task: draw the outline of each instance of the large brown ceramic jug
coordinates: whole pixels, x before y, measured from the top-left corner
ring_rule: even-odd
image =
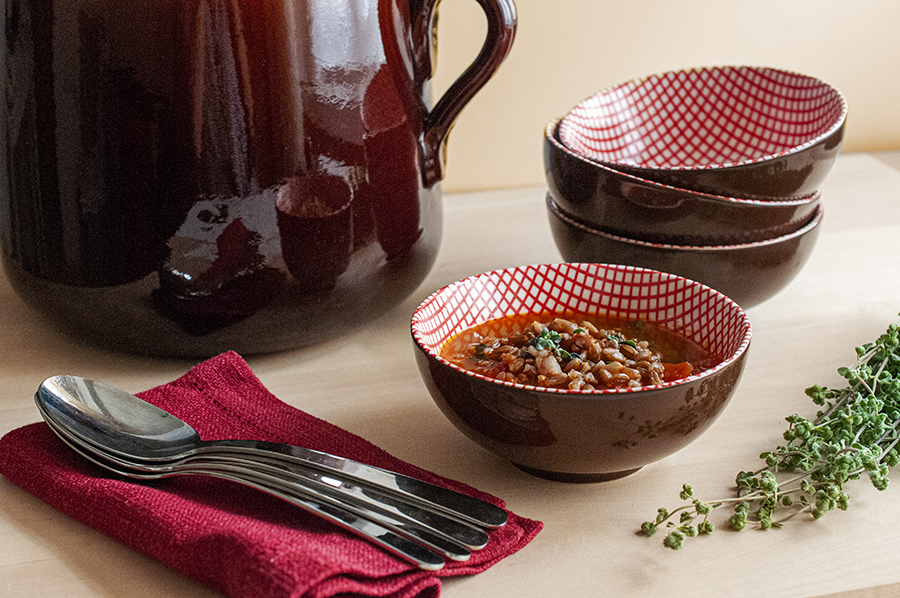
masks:
[[[517,18],[512,0],[477,0],[487,17],[487,38],[478,57],[431,109],[428,101],[438,0],[5,0],[3,75],[0,239],[6,272],[17,292],[54,322],[79,337],[110,348],[165,355],[202,356],[228,350],[251,353],[299,347],[331,337],[396,305],[419,285],[434,261],[441,234],[440,181],[444,140],[459,111],[488,80],[509,51]]]

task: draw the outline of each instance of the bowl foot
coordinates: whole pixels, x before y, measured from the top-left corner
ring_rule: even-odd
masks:
[[[640,467],[624,471],[592,474],[557,472],[543,470],[513,463],[519,469],[531,475],[542,478],[555,481],[571,483],[589,483],[610,481],[624,477],[634,473],[641,469]]]

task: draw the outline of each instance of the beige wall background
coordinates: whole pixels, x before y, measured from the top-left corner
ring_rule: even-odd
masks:
[[[543,185],[542,136],[544,125],[601,89],[654,73],[698,66],[729,65],[766,66],[796,71],[825,80],[845,94],[849,109],[843,153],[900,148],[900,2],[893,0],[517,0],[518,28],[512,52],[497,74],[463,111],[449,137],[446,174],[443,186],[445,192]],[[475,0],[443,0],[440,6],[437,70],[433,87],[436,98],[474,58],[481,44],[485,28],[483,14]]]

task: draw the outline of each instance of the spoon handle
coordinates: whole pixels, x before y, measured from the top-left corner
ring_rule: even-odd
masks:
[[[246,471],[268,476],[271,481],[290,489],[308,489],[346,503],[356,504],[366,509],[381,513],[395,520],[407,521],[447,540],[472,550],[481,550],[489,543],[489,537],[483,528],[433,510],[429,510],[418,504],[400,500],[380,490],[361,486],[346,480],[342,480],[323,472],[291,463],[271,461],[263,457],[249,456],[224,453],[219,456],[207,455],[184,460],[184,465],[197,467],[236,466]],[[448,554],[452,559],[456,555]]]
[[[409,539],[366,517],[361,516],[347,508],[332,502],[324,502],[324,497],[316,498],[285,491],[277,485],[254,479],[250,475],[205,469],[193,473],[227,480],[260,490],[331,522],[366,539],[385,550],[400,557],[424,570],[439,570],[445,566],[444,558],[431,549]]]
[[[277,488],[283,492],[337,505],[366,519],[372,520],[410,539],[424,543],[446,557],[459,561],[469,559],[472,550],[481,550],[489,541],[489,537],[483,528],[435,510],[430,510],[417,503],[401,500],[396,496],[368,487],[358,485],[321,471],[291,462],[236,451],[194,450],[190,455],[173,461],[147,460],[123,457],[57,421],[36,396],[36,403],[42,416],[57,434],[84,449],[94,457],[93,461],[121,474],[133,477],[152,478],[194,473],[223,472],[261,481],[267,486]]]
[[[133,469],[116,464],[94,451],[89,449],[62,429],[58,428],[56,422],[42,411],[46,422],[56,435],[73,450],[89,461],[117,474],[135,479],[150,480],[182,475],[204,475],[234,482],[272,495],[334,524],[371,542],[382,549],[403,559],[424,570],[441,570],[445,564],[443,556],[422,544],[425,539],[414,541],[403,534],[418,536],[418,531],[401,530],[400,534],[380,523],[378,515],[367,518],[365,510],[346,505],[325,496],[318,497],[308,492],[293,492],[263,475],[256,475],[252,472],[226,467],[217,468],[185,469],[179,471],[163,473],[154,473]]]
[[[195,455],[232,453],[263,458],[278,463],[288,463],[322,472],[335,478],[384,492],[402,501],[444,514],[462,521],[489,528],[503,527],[509,517],[505,510],[476,498],[407,476],[315,450],[273,442],[242,440],[203,441],[190,425],[171,414],[129,393],[106,384],[81,377],[61,375],[49,378],[41,384],[35,396],[35,402],[67,428],[89,438],[94,443],[131,460],[149,463],[170,462]]]
[[[440,511],[447,515],[484,527],[495,528],[503,526],[509,518],[505,510],[482,500],[407,476],[327,453],[295,446],[261,441],[237,440],[217,440],[203,443],[201,452],[227,453],[232,452],[261,457],[271,461],[291,463],[311,468],[360,485],[370,487],[396,496],[402,500],[419,504],[426,508]]]

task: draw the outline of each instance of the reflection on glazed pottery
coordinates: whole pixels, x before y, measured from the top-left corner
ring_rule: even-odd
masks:
[[[410,323],[417,365],[434,403],[456,428],[482,448],[534,475],[560,481],[585,482],[615,479],[661,459],[688,445],[715,421],[733,395],[743,370],[751,336],[749,318],[736,303],[707,286],[664,272],[599,263],[553,263],[518,267],[479,274],[443,287],[424,300],[415,311]],[[465,347],[467,331],[492,321],[494,330],[501,330],[511,315],[540,313],[567,314],[597,314],[633,322],[648,322],[703,346],[706,351],[721,358],[719,364],[678,381],[636,388],[585,391],[514,384],[469,371],[444,358],[443,349],[462,339]]]
[[[352,249],[351,188],[342,177],[326,174],[291,177],[279,190],[276,202],[277,221],[282,255],[288,270],[293,276],[302,292],[333,288],[339,276],[348,268]]]
[[[252,315],[269,301],[273,289],[284,289],[288,281],[283,271],[275,229],[274,193],[268,192],[252,198],[233,198],[222,201],[209,200],[195,203],[186,220],[168,242],[169,256],[159,271],[159,288],[154,290],[152,297],[159,310],[191,334],[205,334]]]
[[[627,436],[612,442],[613,446],[628,449],[636,449],[643,440],[653,440],[661,436],[683,436],[694,435],[706,428],[700,423],[712,421],[714,415],[720,411],[737,384],[741,373],[740,370],[731,369],[724,372],[719,377],[703,380],[698,387],[687,387],[680,405],[674,413],[667,413],[665,419],[651,419],[640,416],[633,412],[629,413],[624,411],[619,412],[617,419],[622,420],[626,423],[626,430],[630,430]]]
[[[805,196],[819,188],[840,152],[848,106],[841,92],[823,81],[803,74],[778,69],[743,66],[723,66],[670,71],[633,80],[602,91],[578,104],[560,121],[559,138],[566,147],[592,161],[675,187],[735,197],[780,200]]]
[[[538,401],[529,395],[521,396],[513,392],[505,392],[500,388],[494,393],[487,393],[474,398],[485,409],[476,411],[471,404],[468,421],[475,429],[495,435],[512,444],[536,446],[547,446],[552,444],[555,439],[547,421],[540,414]]]
[[[544,164],[550,195],[561,210],[586,225],[614,235],[650,242],[680,245],[719,245],[763,241],[799,230],[813,215],[822,201],[818,189],[806,196],[789,200],[760,201],[703,193],[665,185],[591,161],[565,147],[558,137],[558,120],[547,124],[544,133]]]
[[[441,179],[446,138],[459,112],[489,79],[510,50],[517,20],[512,0],[476,0],[488,19],[483,51],[432,107],[429,88],[435,58],[436,0],[323,0],[118,2],[113,0],[48,0],[40,4],[16,2],[7,7],[0,62],[7,85],[0,134],[0,243],[6,272],[18,294],[50,320],[78,338],[111,348],[163,355],[206,356],[229,350],[252,353],[293,348],[330,339],[395,307],[417,288],[435,260],[441,234]]]
[[[433,375],[441,377],[441,384],[445,385],[446,405],[438,405],[446,415],[483,440],[489,442],[496,441],[514,446],[550,446],[556,441],[548,423],[541,415],[539,398],[531,394],[519,392],[499,384],[485,385],[483,380],[466,375],[454,377],[444,376],[440,368],[429,364]]]

